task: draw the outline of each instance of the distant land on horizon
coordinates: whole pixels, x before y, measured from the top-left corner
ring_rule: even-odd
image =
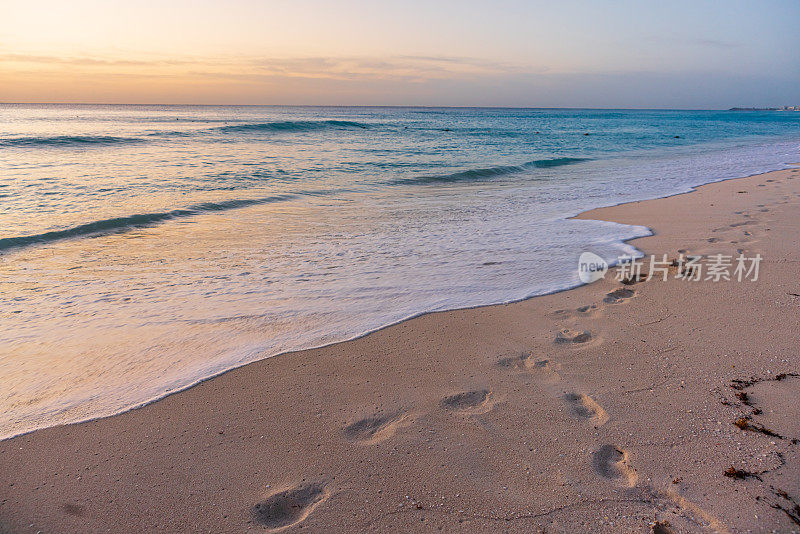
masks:
[[[728,110],[731,111],[800,111],[800,106],[783,106],[781,107],[769,107],[765,108],[753,107],[733,107]]]

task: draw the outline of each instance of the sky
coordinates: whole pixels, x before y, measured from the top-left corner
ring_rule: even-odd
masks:
[[[0,102],[67,102],[88,103],[390,105],[719,109],[737,106],[800,105],[800,2],[796,0],[727,1],[571,0],[418,1],[212,0],[70,0],[0,0]]]

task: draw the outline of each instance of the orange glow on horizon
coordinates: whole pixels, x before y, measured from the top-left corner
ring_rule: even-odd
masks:
[[[0,102],[321,104],[500,105],[585,106],[681,106],[774,104],[793,94],[800,79],[799,44],[791,11],[800,16],[800,4],[786,2],[786,15],[776,19],[766,9],[724,10],[712,4],[686,2],[678,6],[655,3],[601,3],[582,0],[560,4],[520,0],[501,0],[492,6],[478,1],[409,2],[388,4],[355,0],[329,1],[187,0],[124,2],[120,0],[74,0],[70,2],[5,0],[0,25]],[[752,101],[754,94],[770,101]]]

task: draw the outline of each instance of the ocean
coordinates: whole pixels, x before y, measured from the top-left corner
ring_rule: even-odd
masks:
[[[784,168],[800,161],[800,112],[333,107],[0,105],[0,439],[38,428],[113,414],[148,402],[244,363],[286,352],[346,340],[421,313],[513,301],[578,285],[577,257],[589,250],[612,262],[619,256],[638,252],[624,241],[649,234],[648,228],[569,218],[588,209],[684,192],[699,184]]]

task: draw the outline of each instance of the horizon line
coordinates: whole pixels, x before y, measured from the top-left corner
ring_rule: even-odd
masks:
[[[234,104],[204,103],[129,103],[107,102],[0,102],[0,106],[11,105],[52,105],[75,106],[98,106],[179,107],[307,107],[330,108],[419,108],[442,109],[513,109],[544,110],[581,110],[634,111],[715,111],[746,110],[768,110],[777,109],[784,106],[757,107],[753,106],[733,106],[725,108],[680,108],[636,107],[630,108],[608,107],[552,106],[473,105],[456,106],[446,105],[380,104]]]

